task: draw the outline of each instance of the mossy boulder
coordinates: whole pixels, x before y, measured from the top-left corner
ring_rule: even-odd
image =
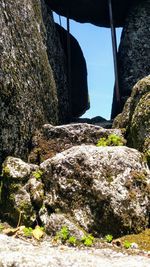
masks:
[[[71,231],[75,231],[78,234],[85,231],[90,232],[97,236],[104,235],[110,233],[116,236],[133,232],[137,233],[146,228],[149,223],[149,219],[150,173],[142,154],[136,150],[122,146],[112,146],[114,147],[105,146],[97,147],[93,145],[82,145],[75,146],[41,163],[40,166],[26,163],[17,158],[8,157],[3,164],[3,169],[0,181],[0,220],[9,222],[12,225],[24,224],[27,226],[32,226],[38,222],[44,225],[48,234],[54,234],[59,227],[60,220],[61,222],[60,226],[67,225]]]
[[[0,209],[0,218],[7,221],[11,224],[15,226],[19,223],[27,225],[32,225],[36,220],[36,209],[42,205],[43,195],[44,195],[42,183],[34,177],[34,173],[36,173],[38,166],[30,164],[24,163],[21,159],[10,157],[8,157],[3,164],[2,169],[2,173],[0,181],[1,183]]]
[[[2,0],[1,3],[1,80],[0,108],[0,164],[9,155],[20,157],[26,160],[28,152],[30,149],[30,143],[33,132],[41,127],[45,123],[57,124],[68,119],[69,111],[66,71],[64,65],[64,55],[55,26],[52,15],[52,12],[47,10],[44,0],[29,0],[28,3],[24,0],[6,1]]]
[[[113,126],[115,128],[124,128],[126,129],[126,133],[128,144],[128,145],[133,147],[145,153],[149,163],[150,153],[150,75],[137,82],[136,84],[133,88],[131,96],[127,101],[124,107],[123,112],[116,117],[114,121]]]
[[[146,228],[149,223],[149,197],[150,173],[142,154],[136,150],[122,146],[114,147],[98,147],[90,145],[82,145],[80,146],[75,146],[63,152],[58,154],[54,157],[43,162],[40,167],[43,172],[43,182],[45,186],[45,198],[44,203],[47,210],[53,213],[57,210],[72,217],[76,223],[82,227],[85,231],[90,232],[98,236],[110,233],[116,236],[133,232],[137,233]]]
[[[32,139],[32,149],[29,155],[28,160],[29,162],[39,164],[45,160],[56,155],[56,154],[76,145],[87,144],[97,144],[98,140],[101,138],[106,138],[106,139],[111,135],[116,135],[123,139],[123,132],[119,129],[105,129],[99,126],[93,125],[91,125],[87,123],[74,123],[70,124],[62,125],[58,126],[54,126],[49,124],[44,124],[40,131],[36,132]],[[125,144],[125,139],[124,142]]]

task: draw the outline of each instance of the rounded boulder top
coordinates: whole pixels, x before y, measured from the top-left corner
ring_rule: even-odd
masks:
[[[77,1],[71,0],[45,0],[48,5],[49,5],[51,9],[60,15],[67,16],[70,18],[82,23],[91,23],[98,26],[105,27],[110,27],[109,10],[109,0],[75,0]],[[113,15],[114,19],[114,23],[116,27],[123,27],[125,19],[129,10],[134,3],[141,1],[142,0],[127,0],[123,1],[119,0],[111,0],[112,4]]]

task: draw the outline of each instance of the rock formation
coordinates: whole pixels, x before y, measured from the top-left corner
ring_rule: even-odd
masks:
[[[2,60],[1,80],[2,84],[0,98],[0,165],[7,155],[19,156],[27,160],[27,155],[30,148],[30,142],[34,131],[39,128],[45,123],[59,124],[69,122],[72,116],[71,111],[68,88],[67,69],[65,61],[65,55],[61,45],[59,35],[56,30],[52,15],[51,10],[47,10],[44,0],[39,0],[19,1],[21,0],[11,1],[2,0],[0,4],[1,6]],[[85,64],[83,68],[84,74],[84,87],[81,95],[76,99],[80,99],[80,109],[74,115],[80,115],[87,108],[87,96],[86,71]],[[79,88],[82,88],[81,78]],[[83,97],[83,90],[85,90],[85,97]],[[75,106],[77,101],[73,100]],[[73,99],[76,95],[74,91]],[[83,100],[83,107],[81,103]]]
[[[131,96],[126,103],[122,114],[117,117],[114,123],[115,127],[125,129],[104,129],[98,126],[79,123],[55,126],[53,125],[69,122],[73,116],[80,115],[87,106],[86,66],[83,55],[75,39],[71,36],[71,44],[81,61],[73,61],[72,70],[77,64],[81,65],[81,71],[84,76],[79,88],[85,91],[77,90],[77,94],[81,93],[82,104],[76,99],[75,89],[68,88],[67,66],[65,57],[67,50],[60,37],[66,38],[66,32],[54,24],[51,12],[45,4],[44,0],[12,1],[1,0],[2,21],[2,69],[1,73],[2,85],[0,97],[0,167],[2,162],[2,172],[0,176],[0,221],[6,222],[13,226],[22,225],[30,226],[43,225],[49,235],[53,235],[64,224],[68,226],[69,230],[79,236],[83,233],[91,232],[96,236],[100,237],[109,233],[118,236],[132,232],[137,233],[149,226],[150,188],[150,172],[146,160],[149,164],[150,116],[149,110],[150,100],[150,76],[145,77],[134,86]],[[120,47],[120,72],[123,65],[122,55],[123,51],[130,57],[133,51],[137,57],[137,65],[141,72],[135,66],[133,54],[130,65],[132,69],[128,68],[130,73],[123,71],[122,77],[122,84],[133,75],[126,85],[125,96],[129,94],[131,83],[150,69],[146,59],[149,49],[149,39],[145,38],[146,32],[145,15],[149,24],[149,0],[141,1],[132,1],[135,5],[131,8],[128,1],[121,3],[117,0],[112,2],[122,8],[115,21],[116,25],[123,25],[126,16],[123,42]],[[125,38],[132,35],[131,46],[135,44],[134,40],[140,45],[130,51],[123,46]],[[80,1],[80,3],[89,4],[84,11],[89,12],[90,6],[92,12],[92,3],[101,3],[102,11],[105,11],[104,1]],[[77,7],[78,1],[62,1],[61,12],[65,12],[65,3],[71,7]],[[108,26],[106,12],[101,21],[92,23]],[[139,46],[145,61],[146,67],[137,52]],[[126,131],[127,144],[135,148],[124,146],[126,142],[122,134]],[[58,1],[47,1],[57,7]],[[76,87],[75,78],[71,76],[72,84]],[[136,26],[136,33],[133,32],[134,27],[129,28],[132,23]],[[79,84],[82,79],[79,74],[76,79]],[[123,13],[122,20],[119,20],[122,11]],[[74,109],[72,114],[70,101]],[[72,90],[72,98],[68,90]],[[112,143],[107,141],[112,137]],[[127,16],[127,9],[131,10]],[[142,41],[138,42],[143,34]],[[99,122],[99,117],[94,119]],[[137,16],[142,27],[138,23]],[[124,91],[120,92],[124,97]],[[71,72],[76,74],[76,70]]]
[[[70,18],[83,23],[87,22],[98,26],[105,27],[110,27],[109,11],[108,6],[108,0],[75,0],[77,1],[71,0],[45,0],[46,3],[50,6],[52,10],[56,11],[59,14],[65,16],[69,16]],[[128,0],[124,1],[116,0],[112,0],[112,2],[114,17],[115,26],[120,27],[124,26],[124,22],[128,11],[131,7],[134,2],[138,2],[138,0],[131,0],[133,1]]]
[[[76,39],[70,34],[62,27],[57,24],[56,23],[56,28],[59,34],[61,44],[66,56],[66,61],[68,64],[68,53],[70,53],[70,65],[69,67],[67,63],[67,73],[69,77],[69,75],[71,76],[67,79],[70,80],[69,88],[70,104],[71,113],[71,117],[79,117],[84,114],[87,109],[89,109],[88,91],[87,80],[87,71],[85,57],[84,59],[83,53]],[[68,47],[67,42],[68,34],[69,34],[70,43],[69,50]],[[68,69],[70,66],[70,70]]]
[[[116,236],[133,232],[139,232],[148,227],[149,221],[149,190],[150,172],[145,162],[141,153],[133,149],[122,146],[114,147],[97,147],[93,145],[83,145],[79,146],[75,146],[46,160],[39,166],[25,163],[17,158],[8,157],[3,164],[3,168],[1,188],[0,218],[16,226],[19,219],[21,224],[31,226],[37,222],[42,223],[49,234],[53,234],[54,230],[52,226],[56,220],[61,223],[60,228],[63,222],[70,226],[72,221],[77,226],[85,231],[90,232],[97,236],[104,235],[110,233]],[[63,219],[58,216],[56,214],[63,214]]]
[[[115,128],[125,128],[126,130],[126,136],[128,143],[128,145],[133,147],[145,153],[150,166],[150,75],[141,80],[134,86],[132,91],[131,96],[127,101],[124,107],[123,112],[116,117],[114,121],[113,126]]]
[[[150,73],[150,62],[149,58],[150,50],[150,41],[149,43],[150,35],[150,2],[149,0],[139,1],[140,0],[126,1],[112,0],[112,7],[114,22],[114,27],[123,27],[123,31],[118,56],[118,73],[119,79],[120,101],[116,101],[116,90],[114,90],[114,94],[112,108],[112,112],[111,117],[113,118],[122,111],[124,105],[126,100],[130,96],[132,87],[137,81]],[[110,21],[109,14],[108,1],[100,0],[102,1],[94,0],[95,1],[87,0],[78,1],[62,0],[64,1],[56,0],[45,0],[48,5],[55,11],[59,14],[76,20],[83,23],[88,22],[98,26],[106,27],[110,27]]]
[[[75,124],[71,124],[58,126],[54,126],[49,124],[43,126],[40,131],[37,131],[33,137],[32,142],[32,148],[30,153],[28,159],[29,162],[39,164],[43,161],[51,157],[56,155],[56,154],[65,150],[75,145],[88,144],[94,144],[96,145],[99,139],[102,138],[107,138],[110,134],[114,134],[121,137],[123,140],[123,136],[120,129],[103,129],[102,127],[98,126],[90,125],[86,123],[77,123]],[[124,144],[126,143],[124,139]]]
[[[1,16],[2,56],[2,71],[1,73],[2,85],[0,97],[0,163],[4,159],[6,155],[11,154],[20,156],[24,158],[27,154],[31,137],[33,131],[41,126],[45,122],[58,123],[58,111],[57,90],[51,66],[50,65],[48,59],[46,43],[46,28],[43,22],[42,12],[41,8],[45,5],[39,1],[34,1],[30,0],[28,2],[19,0],[13,1],[9,1],[1,0]],[[59,54],[61,58],[61,48]],[[51,17],[50,19],[51,23],[53,23]]]
[[[116,93],[114,90],[114,98],[112,106],[112,118],[114,118],[117,114],[121,112],[125,103],[127,99],[130,95],[133,87],[137,81],[150,74],[150,14],[150,0],[146,0],[144,1],[140,1],[134,5],[130,10],[125,22],[121,39],[118,56],[118,62],[119,82],[119,86],[121,98],[121,103],[117,103],[116,98]]]

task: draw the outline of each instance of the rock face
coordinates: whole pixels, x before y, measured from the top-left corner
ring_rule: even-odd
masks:
[[[37,131],[35,135],[32,140],[32,149],[29,155],[28,160],[29,162],[39,164],[43,161],[49,158],[54,156],[58,153],[63,151],[76,145],[85,144],[94,144],[96,145],[99,139],[102,138],[107,138],[110,134],[114,134],[120,136],[122,139],[123,137],[121,130],[117,129],[105,129],[99,126],[90,125],[86,123],[77,123],[75,124],[71,124],[58,126],[54,126],[49,124],[44,125],[41,130],[42,131]],[[126,143],[124,139],[124,144]]]
[[[78,146],[74,146],[41,163],[40,166],[25,163],[21,160],[13,157],[8,157],[3,164],[3,169],[0,184],[0,219],[16,226],[19,221],[22,226],[24,224],[32,227],[36,223],[43,223],[48,234],[52,235],[65,223],[68,227],[79,235],[83,231],[90,232],[97,236],[104,235],[110,233],[116,236],[133,232],[138,232],[146,228],[149,223],[149,200],[150,173],[142,154],[136,150],[122,146],[114,147],[97,147],[93,145],[82,145]]]
[[[143,1],[135,2],[135,5],[131,8],[126,20],[121,39],[118,56],[119,85],[121,98],[121,103],[116,103],[116,93],[114,90],[114,98],[112,108],[112,118],[114,118],[117,114],[121,112],[126,100],[130,96],[132,88],[135,84],[138,81],[144,77],[150,74],[150,41],[149,43],[150,37],[150,1],[148,0]]]
[[[14,226],[16,226],[20,219],[22,223],[26,225],[31,225],[35,222],[36,218],[36,213],[35,208],[41,207],[42,202],[44,193],[42,184],[39,179],[36,179],[38,172],[38,166],[30,164],[30,165],[24,162],[20,159],[11,157],[8,157],[3,165],[2,182],[2,190],[0,208],[0,217],[9,222]]]
[[[86,62],[79,44],[75,38],[70,34],[69,33],[69,38],[67,31],[62,27],[57,24],[56,23],[56,28],[59,34],[59,35],[61,42],[62,47],[66,56],[66,61],[68,64],[68,60],[69,56],[70,56],[70,63],[68,67],[67,68],[67,73],[69,77],[69,75],[71,76],[67,79],[70,80],[69,88],[70,104],[71,113],[71,117],[78,117],[84,114],[86,110],[90,107],[89,103],[88,94],[87,75],[87,71]],[[70,43],[69,50],[68,49],[68,38],[70,39]],[[70,54],[68,57],[68,53],[70,53]]]
[[[145,153],[147,157],[148,162],[150,165],[150,75],[141,80],[134,86],[132,91],[131,96],[127,101],[125,105],[122,113],[117,116],[114,122],[113,127],[116,128],[125,128],[127,134],[126,134],[128,142],[128,145],[133,147]]]
[[[7,155],[19,156],[26,160],[30,147],[30,143],[33,132],[41,127],[45,123],[60,124],[69,122],[73,116],[79,116],[85,111],[88,106],[87,81],[86,80],[86,67],[82,52],[78,48],[77,43],[72,36],[73,43],[78,55],[78,64],[83,66],[82,70],[80,69],[78,76],[74,77],[72,81],[75,85],[72,96],[73,100],[70,100],[70,94],[68,89],[67,66],[64,52],[61,44],[59,35],[54,23],[51,10],[46,7],[44,0],[14,1],[1,0],[1,28],[2,34],[1,42],[2,50],[1,48],[2,59],[1,82],[2,84],[0,98],[0,165]],[[71,101],[73,102],[74,108],[74,115],[71,111]],[[73,72],[75,73],[75,66],[73,65]],[[79,107],[77,111],[77,101]],[[83,73],[84,79],[81,78]],[[80,96],[76,97],[79,92]]]
[[[71,110],[69,98],[70,97],[69,93],[67,73],[67,65],[65,61],[65,55],[64,51],[60,42],[60,38],[57,32],[57,30],[54,23],[51,10],[44,4],[44,0],[42,0],[41,3],[41,9],[43,21],[44,26],[46,31],[45,36],[46,49],[49,62],[50,66],[51,66],[56,86],[57,95],[58,103],[58,123],[61,124],[68,122],[69,122],[72,115]],[[50,117],[49,120],[50,122]]]
[[[37,245],[12,237],[8,237],[4,235],[0,234],[0,266],[3,267],[17,266],[18,267],[39,267],[43,266],[48,267],[68,267],[72,266],[75,267],[79,266],[86,267],[97,267],[101,266],[114,267],[125,267],[127,262],[129,267],[148,267],[150,261],[148,257],[128,255],[121,253],[117,253],[110,249],[87,249],[81,250],[76,248],[62,247],[55,247],[48,241],[41,242]]]
[[[50,6],[52,10],[56,11],[59,14],[65,16],[69,16],[70,18],[75,20],[79,22],[88,22],[94,24],[98,26],[106,27],[110,27],[109,11],[108,6],[108,1],[104,0],[75,0],[77,1],[69,0],[45,0],[46,3]],[[114,17],[115,26],[117,26],[122,27],[128,11],[131,7],[134,2],[138,2],[138,0],[131,0],[133,1],[128,0],[124,1],[116,0],[112,0],[113,11]]]
[[[11,154],[24,157],[27,153],[32,132],[46,121],[53,123],[58,123],[58,106],[56,85],[51,67],[48,60],[46,44],[46,28],[43,22],[41,6],[42,8],[45,4],[40,1],[22,1],[18,0],[14,1],[9,1],[1,0],[1,11],[2,61],[2,71],[1,73],[2,85],[0,97],[0,163],[6,155]]]
[[[138,232],[148,225],[148,217],[149,195],[148,191],[150,179],[150,173],[144,162],[140,153],[135,150],[124,147],[99,147],[82,145],[71,148],[42,163],[40,167],[43,172],[43,180],[45,187],[45,199],[44,203],[48,210],[54,211],[58,209],[62,212],[68,214],[84,229],[97,235],[111,233],[115,236],[125,233],[134,232]]]

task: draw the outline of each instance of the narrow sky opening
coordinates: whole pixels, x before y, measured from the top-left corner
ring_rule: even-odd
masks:
[[[83,24],[70,20],[70,33],[76,38],[80,45],[84,55],[87,64],[88,78],[88,84],[90,103],[90,109],[81,117],[88,118],[92,118],[96,116],[100,116],[106,119],[110,119],[111,108],[113,95],[114,85],[114,74],[113,55],[112,51],[111,30],[107,28],[96,27],[96,26],[87,23]],[[117,28],[117,42],[119,45],[122,28]],[[61,17],[62,26],[66,29],[66,18]],[[59,17],[54,13],[55,22],[59,23]]]

